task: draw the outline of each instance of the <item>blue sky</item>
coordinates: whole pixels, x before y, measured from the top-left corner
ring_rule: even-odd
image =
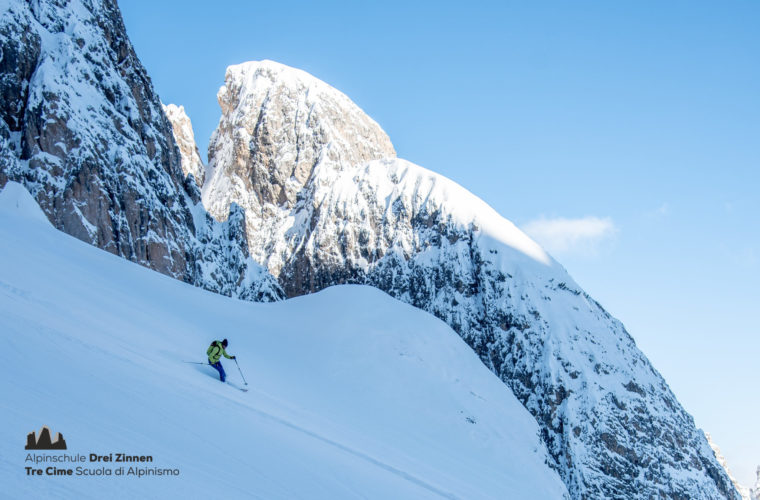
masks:
[[[751,1],[487,2],[259,2],[220,0],[213,2],[123,0],[120,4],[129,36],[164,102],[184,105],[192,121],[202,155],[221,114],[215,99],[227,66],[250,60],[270,59],[305,70],[344,92],[385,129],[401,157],[448,176],[469,189],[543,243],[584,288],[624,324],[700,426],[713,435],[740,481],[749,485],[760,462],[758,371],[760,364],[760,135],[760,3]]]

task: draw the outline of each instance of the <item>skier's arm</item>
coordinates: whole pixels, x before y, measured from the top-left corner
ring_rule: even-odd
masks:
[[[222,354],[228,359],[233,359],[234,357],[235,356],[230,356],[226,351],[226,349],[222,348]]]

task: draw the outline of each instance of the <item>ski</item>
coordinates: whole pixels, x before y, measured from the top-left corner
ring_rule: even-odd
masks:
[[[240,387],[231,383],[225,380],[225,384],[242,392],[248,392],[248,388],[246,387]],[[182,360],[185,363],[203,365],[208,365],[208,363],[204,362],[199,362]],[[241,371],[241,375],[242,377],[242,373]]]

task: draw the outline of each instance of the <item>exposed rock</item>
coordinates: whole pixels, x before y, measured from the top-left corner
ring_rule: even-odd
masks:
[[[181,165],[185,176],[192,174],[199,188],[203,186],[205,175],[205,167],[200,157],[199,151],[197,147],[191,122],[185,111],[183,106],[179,106],[172,104],[167,105],[162,105],[164,111],[172,126],[174,138],[179,148],[181,159]]]
[[[270,61],[232,66],[227,69],[225,83],[216,96],[224,113],[209,143],[209,174],[203,190],[204,205],[218,220],[226,217],[229,206],[233,201],[245,209],[250,247],[257,262],[269,260],[270,266],[276,268],[275,260],[269,258],[271,251],[266,242],[277,241],[271,234],[286,225],[288,211],[294,208],[306,183],[318,177],[312,174],[316,167],[336,174],[345,165],[354,165],[375,159],[395,157],[395,150],[384,131],[344,95],[308,74]]]
[[[167,275],[222,293],[273,300],[283,296],[278,285],[248,256],[242,220],[219,226],[200,206],[200,192],[193,182],[187,184],[172,130],[149,79],[127,37],[117,5],[113,0],[73,0],[69,2],[9,0],[0,17],[0,135],[0,187],[10,180],[21,182],[33,195],[52,223],[58,228],[82,240]]]

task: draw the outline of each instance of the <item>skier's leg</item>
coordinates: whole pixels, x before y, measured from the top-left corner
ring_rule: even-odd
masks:
[[[217,361],[217,362],[213,364],[209,362],[209,365],[216,369],[219,373],[220,379],[223,383],[225,381],[226,375],[223,369],[220,361]]]

